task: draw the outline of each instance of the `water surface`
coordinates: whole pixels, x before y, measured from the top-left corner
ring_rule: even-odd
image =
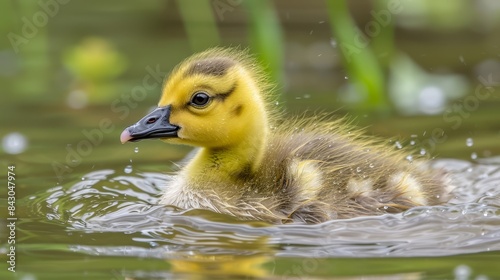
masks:
[[[132,167],[117,170],[103,169],[76,176],[71,180],[18,199],[18,213],[24,217],[18,222],[18,277],[13,279],[63,279],[92,277],[96,279],[190,279],[196,275],[233,278],[248,275],[264,279],[314,279],[344,276],[348,279],[378,279],[389,276],[393,279],[416,279],[439,277],[462,279],[495,279],[500,277],[500,273],[496,267],[500,258],[500,158],[491,158],[482,163],[473,163],[461,160],[441,159],[433,161],[433,168],[444,168],[450,172],[456,186],[453,198],[448,205],[414,208],[404,213],[332,221],[316,225],[271,225],[260,222],[243,222],[228,216],[202,210],[186,211],[156,204],[163,189],[168,187],[171,177],[168,173],[135,171]],[[30,182],[37,184],[34,177]]]

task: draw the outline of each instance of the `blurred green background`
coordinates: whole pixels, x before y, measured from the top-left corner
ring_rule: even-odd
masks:
[[[290,114],[325,111],[348,116],[359,126],[367,127],[368,133],[384,137],[391,145],[415,147],[415,153],[474,161],[485,161],[500,154],[500,0],[465,1],[395,0],[320,1],[168,0],[129,1],[65,0],[18,1],[0,1],[0,80],[1,88],[0,117],[1,165],[15,164],[17,175],[16,195],[22,205],[28,205],[28,197],[51,188],[70,185],[90,172],[102,170],[164,172],[189,151],[188,147],[169,146],[159,141],[121,145],[118,137],[124,128],[134,123],[158,102],[163,78],[179,62],[194,53],[216,45],[247,48],[257,57],[276,84],[280,104]],[[33,247],[45,250],[44,235],[49,233],[57,239],[64,234],[44,224],[37,233],[27,221],[18,234],[32,238]],[[35,215],[25,206],[19,214],[23,217]],[[357,272],[359,265],[357,260],[348,266]],[[62,242],[71,244],[75,238],[68,235]],[[454,259],[448,263],[454,266],[463,261]],[[23,254],[37,258],[28,248]],[[41,264],[39,270],[53,271]],[[123,260],[117,257],[112,259],[121,265]],[[5,201],[6,192],[1,192],[0,197]],[[79,258],[73,266],[81,266]],[[6,215],[3,207],[0,216]]]
[[[395,141],[400,138],[439,157],[478,158],[498,155],[500,135],[499,114],[500,57],[500,4],[496,1],[454,1],[446,4],[434,1],[316,1],[309,3],[301,1],[232,1],[226,0],[204,1],[86,1],[53,0],[49,1],[4,1],[0,3],[2,42],[0,46],[0,80],[4,99],[0,111],[2,122],[0,134],[4,139],[3,153],[16,154],[16,142],[6,136],[22,137],[27,142],[25,154],[35,149],[50,155],[51,159],[63,161],[66,145],[76,145],[79,139],[85,139],[84,129],[98,128],[100,119],[110,119],[113,128],[104,135],[103,143],[113,143],[116,149],[95,150],[90,157],[105,153],[106,160],[128,149],[119,145],[117,139],[122,128],[132,123],[158,101],[162,78],[180,61],[193,53],[214,46],[237,46],[247,48],[258,57],[277,85],[281,103],[291,113],[322,110],[351,115],[360,126],[367,126],[371,133],[387,137]],[[151,76],[149,87],[142,85],[147,76]],[[153,143],[147,147],[154,151],[161,143]],[[466,145],[468,137],[472,139],[473,146]]]

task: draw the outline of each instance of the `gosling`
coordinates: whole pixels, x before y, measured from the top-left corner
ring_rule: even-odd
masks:
[[[175,176],[173,183],[166,188],[160,203],[186,209],[207,209],[246,220],[258,220],[280,224],[295,222],[313,224],[330,220],[401,212],[416,206],[441,204],[448,199],[448,179],[442,171],[429,169],[424,161],[409,161],[405,159],[406,153],[383,144],[380,140],[364,136],[361,130],[352,128],[342,120],[331,120],[327,117],[320,117],[287,119],[280,117],[272,98],[272,85],[252,57],[245,52],[233,49],[214,48],[192,56],[181,63],[173,70],[163,88],[158,107],[135,124],[125,129],[120,136],[122,143],[157,138],[165,142],[200,147],[196,154]]]

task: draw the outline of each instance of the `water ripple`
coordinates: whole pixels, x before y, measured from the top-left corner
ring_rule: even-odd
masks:
[[[260,222],[243,222],[234,218],[204,210],[183,211],[176,208],[156,205],[163,187],[169,184],[171,176],[155,173],[122,173],[112,170],[103,170],[86,174],[83,179],[64,186],[57,186],[33,198],[29,204],[33,211],[44,215],[52,221],[64,225],[68,231],[89,233],[89,239],[82,239],[80,244],[71,246],[72,250],[86,253],[115,256],[130,255],[144,257],[163,258],[176,254],[223,254],[242,255],[266,253],[277,256],[302,257],[439,256],[500,250],[500,161],[483,164],[473,164],[465,161],[451,160],[437,160],[433,162],[433,168],[443,168],[450,173],[456,186],[453,198],[448,205],[429,207],[417,207],[400,214],[329,221],[318,225],[271,225]],[[111,234],[111,238],[115,237],[114,245],[95,245],[91,238],[104,238]]]

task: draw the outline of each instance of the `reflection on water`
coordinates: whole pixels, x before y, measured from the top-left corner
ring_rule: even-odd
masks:
[[[156,204],[163,187],[168,187],[170,177],[164,174],[152,173],[125,173],[112,170],[102,170],[86,174],[80,181],[58,186],[30,198],[28,205],[34,213],[45,216],[51,223],[56,223],[65,228],[67,234],[80,236],[76,245],[74,238],[70,244],[70,251],[95,256],[122,257],[135,257],[167,261],[165,269],[172,273],[189,273],[262,276],[272,272],[266,264],[274,258],[285,258],[310,260],[306,267],[301,262],[302,273],[307,274],[306,268],[318,266],[318,260],[332,258],[346,258],[442,256],[500,251],[500,160],[491,158],[490,163],[477,164],[456,160],[437,160],[432,163],[435,168],[444,168],[451,173],[456,186],[454,198],[446,206],[418,207],[401,214],[330,221],[319,225],[272,225],[261,222],[243,222],[231,217],[203,210],[192,210],[186,211]],[[133,270],[124,274],[140,278],[142,273]],[[286,268],[279,273],[286,274]]]

